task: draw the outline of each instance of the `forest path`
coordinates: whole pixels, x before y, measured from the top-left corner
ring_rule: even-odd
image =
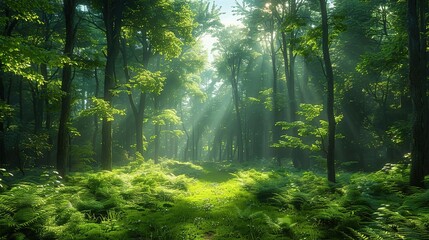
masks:
[[[218,236],[228,237],[226,239],[248,239],[243,237],[243,232],[248,232],[259,231],[257,226],[252,225],[255,215],[257,219],[260,215],[256,215],[261,212],[274,212],[270,207],[259,203],[254,194],[253,187],[261,181],[269,179],[269,173],[260,172],[253,169],[236,169],[228,165],[219,167],[219,165],[204,163],[197,173],[194,171],[181,169],[181,173],[192,178],[191,182],[187,185],[187,190],[176,196],[174,202],[174,207],[170,209],[168,214],[170,219],[180,219],[177,225],[186,232],[201,233],[194,239],[218,239]],[[193,239],[194,236],[185,235],[189,239]],[[237,219],[242,222],[237,224]],[[242,226],[238,230],[237,226]]]

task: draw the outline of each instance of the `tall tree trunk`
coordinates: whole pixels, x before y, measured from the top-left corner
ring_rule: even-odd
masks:
[[[0,166],[2,166],[5,162],[6,158],[5,139],[5,131],[4,120],[0,120]],[[4,76],[3,72],[0,72],[0,102],[3,103],[5,103],[5,97],[4,80]],[[0,61],[0,71],[2,70],[3,65]]]
[[[321,13],[322,17],[322,45],[324,64],[327,82],[327,103],[328,125],[328,139],[327,160],[327,164],[328,180],[331,182],[335,182],[335,128],[334,103],[334,79],[332,65],[330,57],[329,46],[329,41],[328,22],[326,0],[320,0]]]
[[[121,0],[107,0],[103,2],[103,20],[105,25],[106,31],[107,49],[104,86],[104,99],[107,103],[111,104],[113,97],[112,91],[116,85],[115,78],[115,66],[116,60],[119,54],[120,46],[120,35],[122,23],[123,10],[125,2]],[[103,170],[112,170],[112,121],[103,116],[102,125],[102,141],[101,164]]]
[[[281,33],[281,40],[282,52],[284,63],[285,74],[286,78],[287,96],[287,110],[287,121],[291,122],[295,122],[297,119],[297,100],[295,86],[295,65],[296,57],[294,51],[294,43],[296,39],[296,31],[294,30],[290,31],[288,35],[286,31],[282,30]],[[283,24],[287,18],[296,19],[297,17],[298,8],[296,0],[289,0],[283,11],[287,11],[286,15],[279,17],[280,24]],[[297,148],[292,148],[290,154],[294,167],[300,169],[308,167],[307,165],[302,157],[302,153],[301,149]],[[298,137],[298,133],[296,128],[291,128],[293,129],[288,130],[288,134],[293,137]]]
[[[49,106],[49,101],[48,97],[46,97],[48,93],[47,84],[44,84],[42,88],[42,94],[45,96],[43,100],[44,105],[45,123],[45,128],[48,133],[48,144],[53,145],[53,137],[50,131],[52,123],[51,120],[51,116]],[[48,81],[48,68],[47,64],[44,63],[40,65],[41,73],[45,81]],[[52,150],[48,150],[48,151],[45,156],[45,164],[49,165],[53,165],[52,158]]]
[[[136,143],[137,149],[136,147],[137,152],[138,152],[143,155],[144,148],[143,147],[144,143],[143,142],[143,124],[146,106],[146,95],[145,93],[141,93],[140,95],[139,106],[139,110],[135,117],[136,125]]]
[[[240,103],[238,87],[238,77],[240,70],[241,60],[238,60],[238,62],[237,66],[233,67],[232,71],[231,80],[233,95],[234,102],[236,115],[236,122],[237,130],[236,128],[237,133],[236,138],[237,136],[237,148],[236,146],[237,154],[237,158],[238,162],[242,162],[243,160],[244,149],[243,148],[243,137],[242,124],[240,108]]]
[[[160,129],[160,125],[159,123],[155,123],[154,130],[155,139],[154,140],[154,162],[157,163],[159,162],[159,157],[160,139],[160,133],[161,133]],[[159,100],[158,96],[155,96],[154,98],[154,102],[155,112],[157,115],[160,114],[159,109],[160,108],[159,104]]]
[[[427,26],[428,4],[428,0],[420,0],[420,13],[419,11],[420,19],[420,35],[421,39],[420,46],[420,53],[421,61],[420,66],[422,73],[422,78],[424,87],[424,91],[428,92],[427,91],[429,86],[428,75],[428,55],[427,51],[428,45],[428,30]],[[424,164],[425,176],[429,174],[429,128],[429,118],[427,114],[429,114],[429,105],[428,101],[429,101],[427,94],[424,101],[425,108],[424,106],[425,111],[422,116],[425,116],[424,123],[426,127],[425,138],[427,142],[425,147],[426,151],[425,156],[426,156]]]
[[[289,119],[291,123],[297,121],[297,107],[298,103],[297,101],[295,85],[296,85],[295,70],[296,55],[294,53],[294,45],[289,43],[289,52],[288,50],[289,57],[289,79],[287,79],[288,98],[289,114]],[[291,153],[291,157],[293,161],[294,167],[302,169],[308,169],[309,165],[308,160],[304,159],[303,156],[302,150],[298,148],[293,148]],[[296,128],[291,128],[291,135],[294,137],[298,137],[298,132]],[[290,38],[292,42],[296,39],[295,36],[295,32],[290,32]],[[292,11],[294,12],[296,11],[295,6]],[[291,1],[294,2],[296,1]]]
[[[275,48],[275,44],[276,38],[275,40],[273,28],[270,33],[270,52],[271,58],[273,79],[272,83],[273,93],[272,91],[273,114],[273,119],[272,117],[273,123],[272,142],[277,143],[281,140],[282,130],[281,126],[276,125],[277,122],[281,121],[282,117],[282,113],[281,108],[279,105],[279,86],[277,70],[277,54]],[[281,165],[281,160],[283,151],[279,148],[273,149],[274,157],[277,161],[278,165]]]
[[[65,64],[63,68],[62,83],[61,87],[63,94],[61,101],[61,107],[60,120],[58,134],[57,159],[57,169],[59,173],[63,176],[67,174],[69,169],[69,152],[70,138],[69,125],[71,106],[71,94],[72,72],[72,66],[69,64]],[[76,4],[76,0],[64,0],[64,12],[66,28],[66,37],[65,42],[64,53],[67,57],[72,58],[73,51],[75,39],[75,31],[74,20]]]
[[[426,93],[427,89],[427,70],[426,66],[427,62],[426,55],[426,37],[422,37],[426,34],[426,23],[425,19],[427,1],[423,0],[408,0],[408,20],[409,46],[409,80],[411,97],[414,108],[414,114],[412,148],[412,162],[410,176],[410,184],[414,186],[424,187],[425,166],[429,160],[428,151],[429,144],[428,133],[429,124],[428,119],[428,101]],[[422,17],[424,18],[419,19],[419,10]]]
[[[99,122],[99,118],[98,114],[94,114],[93,119],[93,123],[94,127],[92,139],[92,147],[93,151],[95,154],[95,158],[96,162],[99,162],[99,158],[98,145],[97,137],[99,129],[99,125],[98,120]],[[98,97],[99,93],[99,85],[98,70],[96,67],[94,70],[95,88],[94,97]]]
[[[37,86],[32,90],[33,94],[33,103],[34,123],[34,132],[37,133],[41,131],[42,131],[43,125],[43,118],[44,106],[44,102],[42,94],[38,88]]]
[[[132,94],[132,89],[128,88],[129,93],[128,94],[128,99],[133,113],[135,124],[136,151],[143,155],[144,148],[143,147],[143,125],[144,115],[146,107],[146,94],[142,92],[140,93],[139,102],[138,106],[135,103]],[[121,51],[123,59],[124,70],[124,74],[127,82],[129,82],[131,78],[129,71],[128,60],[128,56],[126,46],[126,39],[121,37]],[[147,67],[148,63],[148,59],[145,58],[145,62],[142,66]],[[146,52],[145,56],[149,56]]]
[[[295,72],[294,74],[295,66],[295,57],[293,52],[293,48],[292,44],[288,44],[287,40],[287,36],[285,32],[281,32],[282,48],[282,54],[283,56],[287,90],[288,98],[288,112],[287,114],[289,122],[293,122],[297,120],[296,113],[297,109],[295,89]],[[299,149],[294,148],[291,153],[292,161],[295,168],[302,168],[303,166],[300,151]],[[293,128],[290,131],[290,135],[294,137],[298,137],[297,129]],[[290,39],[294,38],[293,37],[293,33],[290,34]]]

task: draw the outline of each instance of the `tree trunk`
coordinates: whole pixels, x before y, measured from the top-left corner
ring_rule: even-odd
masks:
[[[155,139],[154,140],[154,161],[156,164],[159,163],[159,157],[160,139],[160,125],[159,123],[155,123],[154,130]],[[158,116],[159,113],[159,101],[158,96],[155,96],[154,98],[154,102],[155,112]]]
[[[45,85],[42,88],[42,94],[45,96],[43,100],[44,104],[45,124],[45,128],[48,133],[48,144],[53,145],[53,137],[50,130],[52,125],[51,118],[51,116],[49,106],[49,101],[48,97],[46,97],[48,93],[47,84],[43,84]],[[48,68],[46,63],[40,65],[42,77],[46,80],[44,81],[48,81]],[[52,150],[48,150],[48,151],[45,156],[45,164],[49,165],[50,166],[55,164],[52,161]]]
[[[237,158],[238,162],[242,162],[243,160],[243,153],[244,155],[243,146],[243,138],[242,125],[240,108],[239,103],[240,103],[238,87],[238,78],[237,80],[240,70],[241,59],[239,62],[236,66],[232,68],[231,82],[232,86],[234,103],[235,107],[236,115],[236,122],[237,130],[236,128],[237,133],[236,138],[237,136]]]
[[[6,158],[5,139],[5,133],[4,120],[2,121],[0,121],[0,166],[2,166],[5,162]],[[4,80],[4,76],[3,72],[0,72],[0,100],[1,103],[4,103],[6,99],[5,98]],[[3,65],[0,61],[0,71],[2,70]]]
[[[146,105],[146,94],[142,92],[140,94],[139,106],[135,104],[131,93],[132,89],[129,88],[128,98],[133,114],[135,122],[135,131],[136,147],[136,151],[142,155],[144,150],[143,145],[143,124],[144,116]],[[131,78],[129,71],[128,64],[128,56],[126,46],[126,39],[122,37],[121,42],[121,51],[123,59],[124,70],[124,74],[127,82],[129,82]],[[146,54],[143,55],[148,56],[145,58],[145,62],[142,66],[147,67],[149,59],[148,59],[150,55]]]
[[[44,105],[44,101],[41,93],[38,88],[39,87],[34,87],[34,89],[32,89],[33,94],[33,103],[34,123],[34,132],[37,133],[41,132],[43,127],[43,119]]]
[[[275,43],[276,39],[274,38],[274,34],[272,31],[270,34],[270,48],[272,67],[273,80],[272,83],[273,92],[272,93],[273,113],[272,124],[273,128],[272,137],[272,142],[277,143],[281,140],[282,130],[281,126],[276,125],[277,122],[281,121],[282,117],[282,113],[281,108],[279,105],[279,86],[277,70],[277,60],[275,47]],[[273,149],[274,157],[277,161],[278,165],[281,165],[281,160],[284,151],[278,148]]]
[[[294,122],[298,120],[297,117],[297,104],[298,106],[295,87],[296,83],[295,74],[295,67],[296,57],[294,54],[294,48],[293,44],[290,44],[288,53],[289,55],[289,79],[287,79],[288,96],[289,116],[290,122]],[[302,151],[300,148],[293,148],[291,153],[291,157],[293,161],[294,167],[302,169],[309,169],[309,164],[308,160],[304,159]],[[296,128],[291,128],[291,136],[298,137],[298,132]],[[295,38],[295,33],[291,31],[290,38],[293,42]],[[297,10],[292,10],[295,11]]]
[[[293,122],[297,120],[296,114],[297,110],[296,98],[295,89],[295,72],[294,74],[295,66],[295,57],[293,51],[293,45],[288,46],[287,41],[287,36],[285,32],[281,32],[282,40],[282,44],[284,64],[287,87],[288,99],[288,121]],[[292,161],[295,168],[303,168],[301,156],[302,155],[300,149],[294,148],[291,153]],[[297,129],[293,128],[290,131],[290,135],[294,137],[298,137]],[[291,40],[293,37],[293,33],[291,33],[290,38]]]
[[[65,64],[63,68],[62,83],[61,88],[64,94],[61,100],[61,107],[60,120],[58,134],[57,161],[57,169],[61,176],[65,176],[69,169],[69,152],[70,138],[69,125],[68,127],[69,122],[71,107],[71,93],[72,71],[72,66],[69,64]],[[70,58],[72,58],[73,51],[75,39],[74,19],[76,4],[76,0],[64,0],[64,12],[66,27],[66,37],[65,41],[64,54]]]
[[[136,148],[137,152],[138,152],[143,155],[144,148],[143,147],[143,127],[144,115],[146,107],[146,94],[142,93],[141,92],[140,97],[139,110],[135,119],[136,123]]]
[[[99,162],[99,155],[98,149],[99,151],[97,137],[99,129],[99,122],[98,124],[99,119],[97,118],[99,118],[98,114],[94,114],[93,119],[93,123],[94,127],[92,139],[92,147],[93,151],[95,154],[95,158],[96,162]],[[96,67],[94,70],[95,88],[94,97],[98,97],[99,93],[99,85],[98,70]]]
[[[408,0],[408,20],[409,46],[409,79],[411,98],[413,102],[414,110],[414,114],[412,148],[412,162],[410,176],[410,184],[413,186],[424,187],[425,166],[429,160],[428,151],[429,144],[428,133],[428,113],[428,102],[426,92],[427,87],[426,83],[427,79],[426,66],[426,49],[425,37],[421,37],[426,34],[426,22],[423,18],[419,20],[419,14],[418,10],[420,10],[423,16],[425,17],[427,1],[421,0]],[[423,23],[423,25],[418,25]]]
[[[328,139],[327,160],[327,164],[328,180],[331,182],[335,182],[335,157],[334,153],[335,149],[335,128],[334,103],[334,79],[332,65],[330,57],[329,46],[329,42],[328,22],[326,0],[320,0],[321,13],[322,17],[322,45],[324,64],[327,81],[327,103],[328,125]]]
[[[420,58],[421,56],[420,68],[422,72],[422,77],[424,88],[424,92],[427,92],[429,86],[427,62],[428,58],[427,50],[428,44],[427,45],[428,37],[427,23],[428,5],[428,0],[420,0],[420,13],[419,11],[420,17],[420,30],[421,34],[420,35],[421,39],[420,46]],[[428,96],[426,95],[424,102],[425,108],[424,106],[425,111],[423,115],[426,119],[423,120],[426,127],[425,134],[426,144],[423,149],[426,149],[425,155],[426,157],[424,161],[424,171],[425,176],[429,174],[429,132],[429,116],[426,114],[429,114],[429,109]]]
[[[113,0],[109,1],[103,1],[103,20],[105,25],[106,31],[107,48],[104,87],[104,99],[107,103],[111,104],[113,96],[112,91],[116,85],[115,78],[115,66],[116,60],[119,54],[120,44],[120,35],[122,23],[123,10],[124,6],[124,1],[120,0]],[[112,121],[108,120],[107,117],[103,117],[102,126],[102,141],[101,164],[103,170],[112,170]]]

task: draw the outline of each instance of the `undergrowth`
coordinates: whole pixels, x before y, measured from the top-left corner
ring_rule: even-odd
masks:
[[[260,166],[240,166],[229,163],[186,163],[165,159],[158,165],[140,159],[110,172],[74,173],[63,181],[54,170],[26,174],[30,176],[4,187],[0,195],[0,239],[281,239],[429,239],[429,191],[409,187],[407,183],[408,169],[399,165],[374,173],[339,173],[339,184],[329,184],[322,175],[311,172],[299,172]]]

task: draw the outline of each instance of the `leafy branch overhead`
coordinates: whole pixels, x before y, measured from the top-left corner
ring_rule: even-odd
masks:
[[[300,104],[300,108],[301,110],[297,112],[297,115],[301,116],[302,120],[291,122],[278,122],[277,125],[282,127],[282,129],[286,131],[293,129],[297,129],[298,135],[297,137],[286,134],[281,136],[282,139],[278,143],[274,143],[272,147],[278,147],[297,148],[305,150],[309,150],[313,152],[321,151],[326,152],[326,140],[328,132],[328,124],[326,120],[321,119],[321,115],[323,111],[323,105],[311,104]],[[344,115],[337,115],[335,118],[337,123],[341,121]],[[342,135],[338,133],[335,138],[339,139],[342,138]]]
[[[158,95],[162,92],[164,85],[165,79],[166,79],[160,71],[153,72],[149,70],[142,68],[130,68],[135,72],[135,76],[130,79],[129,82],[122,85],[124,87],[128,90],[124,90],[129,94],[132,89],[136,89],[142,92],[147,93],[154,93]],[[123,90],[119,90],[119,92],[121,91]]]
[[[152,122],[153,124],[163,126],[169,124],[173,125],[177,125],[181,124],[181,119],[177,114],[176,110],[172,109],[165,109],[159,114],[154,116],[152,120]]]
[[[27,39],[16,37],[10,37],[0,36],[0,60],[2,63],[2,71],[23,77],[28,80],[35,83],[39,86],[45,84],[45,80],[42,75],[33,68],[34,64],[47,64],[53,67],[60,67],[66,64],[71,64],[75,63],[68,58],[52,51],[48,51],[30,44]]]
[[[115,115],[120,115],[124,116],[125,114],[125,110],[121,109],[117,109],[113,107],[107,102],[103,99],[92,97],[90,103],[91,101],[91,107],[88,108],[80,112],[80,115],[84,117],[87,116],[98,116],[100,119],[105,118],[109,121],[114,121]]]

